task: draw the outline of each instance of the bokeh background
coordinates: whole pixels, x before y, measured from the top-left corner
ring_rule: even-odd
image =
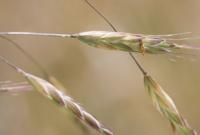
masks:
[[[144,88],[142,75],[127,53],[111,51],[93,48],[82,44],[75,40],[58,38],[25,36],[8,36],[13,40],[18,43],[38,61],[45,69],[59,80],[68,88],[67,93],[79,102],[92,114],[118,135],[169,135],[173,134],[170,126],[167,120],[158,113],[153,106],[150,98]],[[135,33],[156,34],[164,34],[184,32],[191,32],[195,35],[200,35],[200,0],[90,0],[103,14],[109,18],[119,31]],[[72,33],[94,30],[100,30],[111,31],[110,27],[85,4],[84,0],[0,0],[0,31],[30,31],[39,32]],[[0,135],[64,135],[68,134],[75,135],[83,135],[81,131],[71,120],[66,112],[36,92],[34,91],[15,94],[7,93],[0,93]],[[200,64],[200,55],[196,52],[192,59],[187,55],[182,58],[176,59],[176,62],[170,61],[171,56],[157,55],[137,55],[137,57],[145,68],[163,87],[171,96],[175,101],[179,110],[197,132],[200,133],[200,74],[199,70]],[[18,50],[5,40],[0,39],[0,54],[25,70],[37,76],[43,77],[41,72]],[[3,63],[0,63],[0,81],[10,80],[14,82],[24,81],[24,79]],[[185,41],[184,43],[200,45],[200,40],[198,41]],[[92,134],[98,134],[93,129]]]

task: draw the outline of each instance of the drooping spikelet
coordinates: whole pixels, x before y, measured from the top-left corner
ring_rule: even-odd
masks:
[[[28,81],[30,85],[32,85],[35,89],[36,90],[49,99],[53,101],[57,104],[66,109],[70,110],[79,120],[101,133],[105,135],[113,135],[113,133],[102,125],[96,118],[89,113],[87,112],[77,103],[70,97],[61,91],[57,89],[57,88],[47,81],[40,78],[24,71],[11,63],[4,58],[0,56],[0,60],[4,62],[10,66],[23,76],[24,76],[27,81]]]
[[[145,88],[148,92],[153,102],[153,103],[159,112],[168,119],[171,124],[174,131],[176,130],[180,131],[183,135],[197,135],[196,131],[191,128],[187,122],[181,115],[178,111],[176,107],[176,106],[171,98],[162,88],[151,76],[147,75],[145,75],[144,78],[144,82]]]

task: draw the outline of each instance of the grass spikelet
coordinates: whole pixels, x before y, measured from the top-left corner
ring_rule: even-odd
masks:
[[[153,35],[136,34],[121,32],[100,31],[89,31],[87,32],[82,32],[74,34],[67,34],[51,33],[47,33],[27,32],[0,32],[0,36],[11,35],[20,35],[41,36],[59,37],[64,38],[74,38],[90,46],[100,48],[111,50],[117,50],[129,52],[135,52],[145,54],[143,53],[156,54],[175,52],[178,50],[196,49],[196,48],[185,46],[180,45],[174,42],[171,41],[176,40],[180,40],[178,39],[170,39],[166,38],[170,35],[157,35],[159,36]],[[176,36],[176,34],[175,34],[171,36]]]
[[[42,73],[45,79],[46,80],[50,82],[52,84],[58,89],[66,92],[67,91],[65,87],[62,84],[62,83],[57,80],[54,76],[50,75],[42,65],[30,55],[27,51],[22,48],[20,44],[16,43],[16,42],[9,38],[4,36],[0,36],[0,38],[1,38],[7,41],[17,48],[17,49],[25,55],[25,57],[29,59]],[[7,85],[6,86],[4,81],[2,87],[0,85],[0,92],[12,92],[10,93],[22,92],[32,90],[34,89],[30,86],[23,86],[22,84],[18,83],[15,85],[7,83]],[[78,120],[77,119],[77,118],[70,115],[71,118],[72,116],[72,121],[74,121],[77,126],[81,129],[83,133],[89,135],[90,133],[90,132],[87,127]]]
[[[180,114],[177,109],[173,101],[169,96],[155,80],[153,80],[151,76],[147,75],[145,76],[144,77],[144,82],[145,88],[148,92],[153,102],[153,103],[159,112],[167,118],[171,124],[174,131],[176,130],[180,131],[183,135],[197,135],[196,131],[192,129],[186,121]]]
[[[29,83],[31,85],[39,92],[49,99],[53,101],[57,104],[64,108],[69,110],[81,121],[87,125],[98,131],[100,133],[106,135],[113,135],[113,133],[102,125],[96,118],[87,112],[77,103],[70,97],[65,94],[61,91],[59,90],[50,83],[47,81],[28,73],[14,65],[8,61],[4,58],[0,56],[1,61],[5,62],[7,64],[14,69],[23,76],[25,77],[25,78]]]
[[[156,54],[173,52],[177,50],[178,49],[190,49],[186,46],[182,46],[170,41],[166,38],[159,36],[155,36],[139,34],[126,33],[122,32],[118,32],[98,31],[90,31],[88,32],[82,32],[78,34],[72,34],[71,38],[72,37],[79,39],[82,42],[94,47],[108,49],[113,50],[117,50],[131,52],[145,53]]]

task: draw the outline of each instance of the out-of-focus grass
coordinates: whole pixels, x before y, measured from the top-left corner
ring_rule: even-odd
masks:
[[[10,37],[19,43],[35,57],[48,71],[61,80],[62,83],[69,88],[69,92],[74,98],[83,103],[85,108],[110,127],[118,134],[139,134],[168,135],[172,133],[167,121],[158,115],[152,106],[148,96],[144,91],[141,75],[137,68],[126,53],[101,50],[84,46],[73,40],[66,40],[49,38],[19,37]],[[200,2],[195,0],[186,1],[180,0],[167,1],[129,0],[125,1],[117,0],[113,0],[107,1],[104,0],[100,1],[94,1],[100,10],[110,18],[116,27],[122,31],[134,33],[157,34],[162,34],[192,31],[196,36],[200,33],[198,29],[200,21],[199,14],[199,9]],[[53,1],[46,0],[42,1],[38,0],[22,0],[18,1],[2,0],[0,5],[1,31],[26,31],[49,32],[64,32],[71,33],[89,30],[110,30],[110,28],[84,4],[81,0]],[[0,95],[0,117],[2,122],[0,122],[0,134],[12,135],[41,134],[46,135],[61,134],[81,134],[71,122],[67,119],[65,114],[33,92],[13,96],[6,94]],[[199,60],[193,62],[188,60],[178,60],[174,63],[169,61],[168,57],[159,55],[151,56],[139,56],[140,60],[145,67],[160,83],[175,100],[179,109],[188,120],[191,125],[199,132],[200,123],[199,118],[200,110],[198,106],[199,100],[199,77],[198,73],[200,64]],[[4,41],[0,40],[0,50],[1,54],[7,57],[25,69],[39,75],[40,73],[21,53]],[[1,65],[1,80],[23,80],[4,65]],[[199,44],[199,41],[190,41],[190,44]]]

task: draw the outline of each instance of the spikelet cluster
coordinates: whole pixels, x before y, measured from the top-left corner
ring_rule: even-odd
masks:
[[[166,39],[162,38],[158,36],[154,36],[138,34],[134,34],[121,32],[117,32],[99,31],[90,31],[88,32],[83,32],[76,34],[72,34],[71,36],[72,38],[76,38],[82,42],[88,45],[99,48],[114,50],[118,50],[122,51],[133,52],[144,53],[144,52],[152,54],[164,53],[168,53],[178,49],[184,48],[181,46],[175,43],[171,42]]]
[[[25,78],[33,88],[39,92],[46,97],[62,107],[69,110],[81,121],[87,125],[98,131],[100,133],[106,135],[113,135],[113,133],[108,129],[104,127],[104,125],[99,122],[96,118],[86,111],[76,102],[69,96],[60,90],[59,90],[53,85],[47,81],[43,79],[26,72],[11,63],[4,58],[0,56],[1,61],[5,62],[7,64],[23,76],[25,77]]]

